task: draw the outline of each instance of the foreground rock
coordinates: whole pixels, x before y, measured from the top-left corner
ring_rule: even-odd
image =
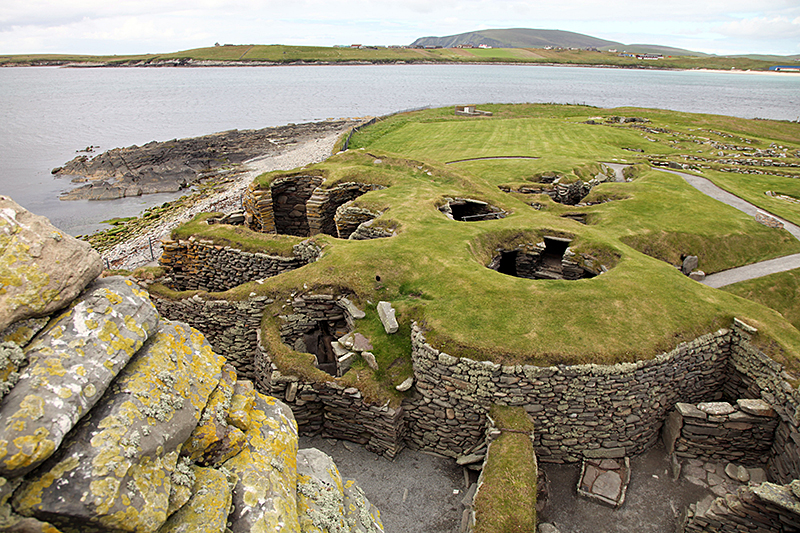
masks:
[[[155,330],[158,319],[157,312],[144,291],[135,289],[132,282],[116,277],[96,281],[75,305],[64,313],[25,350],[28,363],[18,382],[0,405],[0,442],[6,442],[0,462],[0,475],[11,477],[26,473],[43,462],[58,448],[67,432],[95,405],[111,382]]]
[[[93,281],[70,308],[48,322],[15,321],[0,337],[0,390],[9,390],[0,403],[0,473],[0,531],[55,533],[59,531],[155,533],[293,531],[329,531],[325,529],[301,529],[300,523],[309,506],[298,499],[298,460],[297,425],[288,406],[255,390],[251,381],[239,380],[234,369],[215,353],[202,334],[184,323],[160,320],[147,294],[126,278],[115,277]],[[348,526],[330,531],[383,531],[378,514],[355,484],[343,483],[340,506],[320,506],[314,514],[322,523]],[[25,281],[34,294],[49,281],[35,276]],[[0,271],[7,269],[9,261],[3,256]]]
[[[78,240],[57,229],[44,217],[32,214],[8,197],[0,195],[0,332],[12,323],[30,317],[45,316],[67,306],[89,282],[97,277],[102,270],[102,260],[89,244]]]
[[[102,153],[92,158],[82,155],[53,170],[53,174],[80,176],[72,180],[77,183],[88,182],[84,185],[62,195],[61,200],[108,200],[154,193],[179,191],[202,179],[233,165],[261,156],[272,156],[282,153],[297,142],[320,138],[336,132],[342,132],[358,123],[341,120],[292,125],[256,130],[234,130],[199,137],[161,142],[151,142],[139,147],[116,148]]]

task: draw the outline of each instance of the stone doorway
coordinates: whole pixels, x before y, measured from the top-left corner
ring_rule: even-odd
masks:
[[[450,198],[445,205],[438,209],[452,220],[469,222],[498,219],[506,217],[506,212],[499,208],[482,201],[472,199],[456,198],[454,199]]]
[[[306,332],[302,337],[306,352],[315,354],[317,362],[317,368],[333,376],[338,375],[338,362],[331,343],[336,339],[326,321],[317,322],[316,327]]]

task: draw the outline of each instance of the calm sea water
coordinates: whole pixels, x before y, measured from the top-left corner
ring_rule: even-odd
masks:
[[[68,179],[52,177],[50,170],[75,157],[76,151],[93,144],[103,150],[160,140],[194,136],[232,129],[250,129],[334,118],[380,115],[410,108],[459,104],[545,102],[585,104],[603,107],[638,106],[738,116],[793,120],[800,118],[800,76],[704,72],[681,72],[565,67],[495,65],[367,65],[212,68],[114,69],[0,68],[0,194],[7,194],[31,211],[50,217],[55,225],[75,235],[97,230],[101,220],[117,216],[129,216],[174,197],[170,195],[154,195],[108,202],[60,202],[57,194],[72,187]]]

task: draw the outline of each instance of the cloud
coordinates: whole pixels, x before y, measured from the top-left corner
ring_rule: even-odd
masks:
[[[764,17],[758,17],[734,21],[717,26],[713,29],[720,34],[730,37],[736,37],[760,40],[787,39],[795,39],[800,41],[800,16],[791,20],[783,16],[770,18]]]

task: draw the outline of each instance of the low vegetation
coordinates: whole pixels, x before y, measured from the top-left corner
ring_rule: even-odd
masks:
[[[452,108],[427,110],[393,116],[355,133],[350,150],[308,168],[332,184],[343,180],[383,184],[386,188],[359,196],[359,204],[379,207],[384,214],[375,221],[398,228],[396,237],[367,241],[342,240],[325,235],[313,236],[324,253],[318,262],[264,281],[246,284],[219,296],[239,299],[255,292],[276,299],[265,315],[262,338],[281,369],[315,376],[308,354],[298,354],[279,342],[280,315],[291,312],[290,301],[298,293],[345,294],[369,315],[355,326],[373,341],[380,371],[357,365],[343,380],[364,389],[368,398],[399,403],[401,395],[393,388],[411,374],[408,335],[412,320],[423,326],[428,342],[451,355],[510,364],[616,363],[654,357],[682,342],[729,325],[736,316],[757,327],[776,359],[799,372],[800,331],[766,301],[755,302],[748,294],[711,289],[679,273],[681,255],[699,255],[701,270],[712,272],[800,251],[800,244],[785,231],[764,227],[743,213],[706,197],[678,176],[652,168],[652,161],[688,162],[684,156],[718,157],[720,143],[741,142],[764,150],[776,142],[787,149],[786,163],[798,163],[800,125],[645,109],[607,109],[557,105],[485,105],[492,118],[455,117]],[[535,245],[546,237],[570,238],[570,251],[590,256],[608,271],[594,278],[574,281],[521,279],[486,268],[494,252],[509,245]],[[504,193],[535,184],[547,173],[587,179],[602,169],[600,163],[630,164],[634,169],[627,182],[600,183],[585,200],[593,205],[561,205],[545,194]],[[224,240],[225,244],[247,248],[294,242],[290,239],[250,234],[249,230],[204,227],[197,221],[179,231],[181,235]],[[437,209],[448,198],[474,198],[490,203],[506,212],[506,218],[476,222],[451,221]],[[726,177],[751,195],[771,201],[760,188],[795,195],[794,182],[775,176],[726,175],[697,166],[698,171],[727,187]],[[393,302],[402,332],[387,338],[373,312],[379,300]],[[496,159],[446,164],[468,158],[512,155],[539,159]],[[800,207],[787,201],[782,214],[800,219]],[[767,171],[798,175],[797,167],[767,167]],[[641,122],[619,123],[618,116],[639,117]],[[265,185],[282,174],[275,173],[259,178]],[[564,216],[585,214],[586,225]]]
[[[534,430],[533,424],[523,408],[492,405],[489,415],[501,433],[491,444],[482,473],[482,484],[475,499],[475,533],[524,533],[536,531],[536,510],[538,470],[531,436]]]
[[[472,49],[442,48],[433,49],[388,47],[329,47],[282,45],[227,45],[194,49],[171,53],[118,56],[63,55],[55,54],[23,55],[0,55],[0,64],[18,65],[89,64],[103,63],[108,65],[175,63],[190,61],[216,61],[235,62],[244,64],[264,62],[280,64],[289,64],[298,62],[317,63],[368,62],[375,63],[479,63],[483,62],[500,63],[597,65],[629,68],[753,70],[767,70],[772,66],[790,61],[784,58],[765,58],[702,56],[665,56],[657,60],[622,55],[616,52],[594,51],[579,49],[513,48]]]

